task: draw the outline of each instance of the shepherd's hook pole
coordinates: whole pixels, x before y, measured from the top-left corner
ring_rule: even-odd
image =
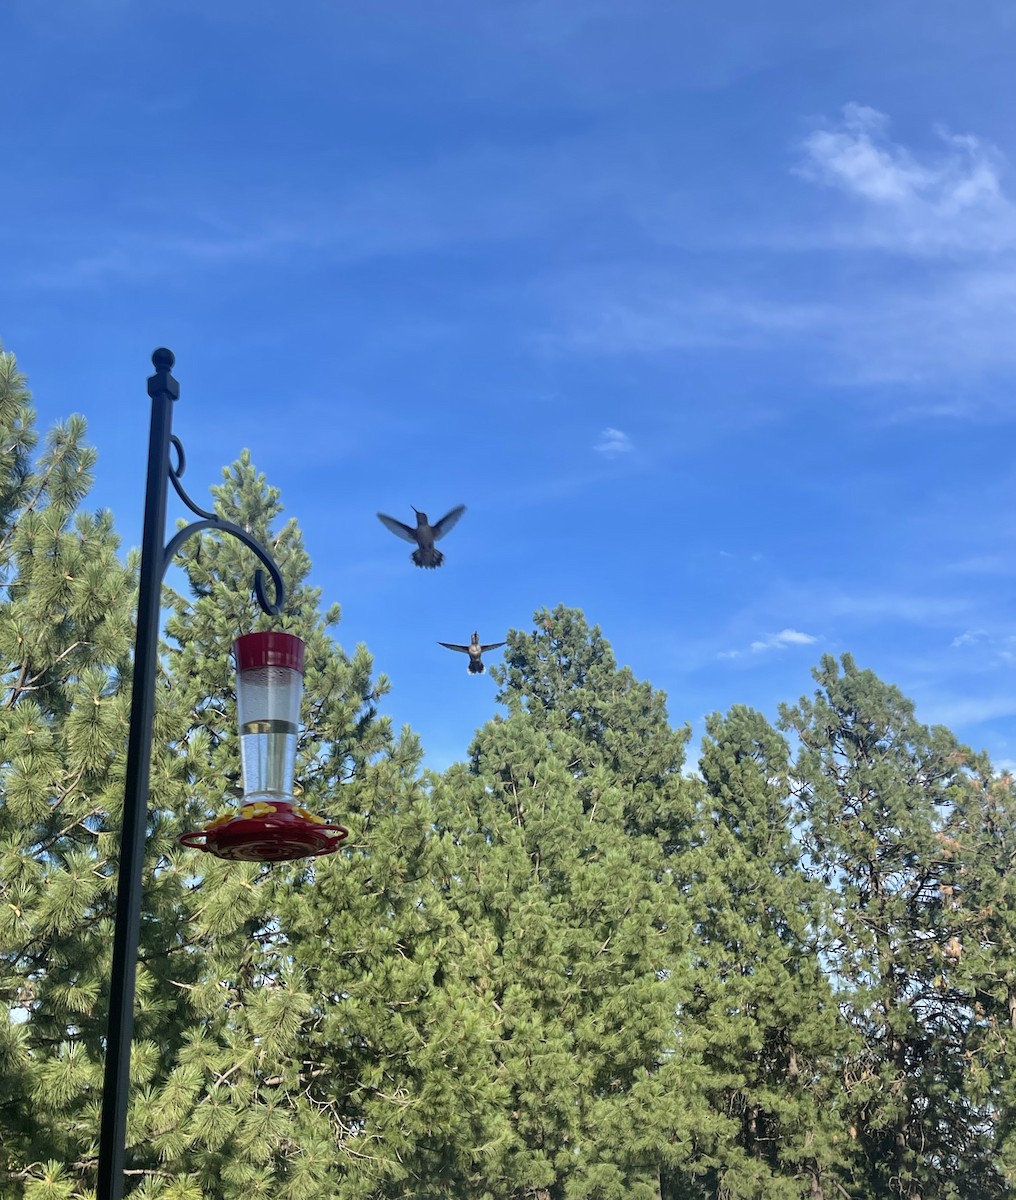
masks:
[[[284,586],[276,564],[265,549],[246,531],[195,505],[179,482],[185,466],[182,444],[172,433],[172,406],[179,396],[179,384],[171,373],[176,359],[171,351],[161,348],[151,355],[155,373],[147,382],[152,408],[140,569],[139,592],[120,853],[97,1172],[96,1200],[122,1200],[126,1157],[126,1134],[137,961],[140,939],[143,869],[146,838],[162,583],[169,560],[189,535],[209,528],[232,534],[252,549],[267,570],[274,586],[274,599],[267,598],[263,570],[257,570],[254,582],[259,604],[266,613],[277,615],[284,602]],[[185,505],[201,519],[182,529],[164,546],[168,488],[170,481]],[[176,465],[171,462],[171,449],[177,453]]]

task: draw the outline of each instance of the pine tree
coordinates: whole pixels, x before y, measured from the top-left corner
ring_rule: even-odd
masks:
[[[95,454],[83,444],[84,422],[74,417],[53,432],[36,464],[30,400],[10,355],[0,358],[0,428],[4,436],[0,564],[7,597],[0,607],[0,646],[5,690],[0,729],[0,989],[14,1018],[0,1034],[0,1194],[33,1198],[80,1195],[94,1179],[126,735],[136,559],[119,560],[111,515],[78,512],[90,483]],[[221,862],[178,846],[177,834],[220,813],[233,801],[239,773],[231,645],[236,634],[267,624],[252,604],[249,581],[254,559],[244,547],[209,535],[185,543],[186,596],[168,588],[169,619],[158,679],[128,1136],[128,1171],[139,1196],[229,1198],[272,1194],[302,1200],[335,1194],[335,1182],[355,1156],[337,1154],[332,1129],[311,1086],[318,1067],[306,1050],[321,1020],[322,1002],[288,947],[279,898],[309,893],[314,874],[341,873],[343,862],[269,867]],[[349,659],[329,637],[339,611],[318,614],[319,595],[305,584],[310,565],[293,521],[272,536],[279,499],[243,456],[227,473],[215,496],[218,511],[273,546],[290,590],[284,623],[307,640],[307,682],[298,768],[305,804],[341,817],[349,789],[349,824],[361,834],[370,790],[386,772],[402,778],[419,757],[412,737],[395,738],[375,707],[386,686],[362,647]]]
[[[441,891],[442,848],[434,833],[433,802],[419,779],[416,740],[405,734],[392,756],[370,764],[348,788],[345,818],[354,832],[344,861],[317,869],[313,887],[295,888],[279,898],[280,921],[293,959],[313,983],[315,1018],[307,1033],[304,1052],[311,1068],[308,1088],[330,1155],[344,1167],[330,1194],[342,1198],[483,1195],[483,1172],[507,1135],[504,1089],[493,1076],[492,1038],[482,1009],[461,974],[474,951]]]
[[[998,1182],[983,1141],[984,1112],[968,1097],[964,1063],[969,1039],[977,1036],[975,1014],[968,998],[942,986],[942,965],[953,953],[954,916],[942,896],[955,882],[955,864],[943,851],[953,811],[969,795],[971,755],[945,728],[921,726],[908,699],[845,655],[839,664],[827,655],[814,675],[820,686],[814,697],[782,710],[782,724],[797,736],[801,746],[792,770],[804,844],[813,870],[834,893],[834,906],[821,956],[852,1034],[841,1068],[858,1152],[847,1186],[855,1196],[882,1195],[927,1200],[996,1195]]]
[[[962,1177],[975,1181],[980,1194],[988,1198],[1010,1194],[1016,1184],[1016,872],[1016,792],[1011,774],[995,778],[983,757],[970,760],[971,776],[952,807],[948,826],[937,834],[943,878],[938,890],[949,937],[935,952],[939,974],[934,981],[943,1003],[964,1014],[963,1024],[953,1024],[952,1052],[957,1085],[962,1088],[973,1117],[963,1129],[957,1153],[962,1162]]]
[[[362,645],[351,659],[336,649],[325,631],[339,620],[337,606],[315,618],[320,596],[301,582],[310,566],[292,522],[273,538],[268,525],[279,513],[277,493],[265,486],[244,455],[215,494],[220,515],[254,532],[276,554],[291,594],[286,625],[306,640],[304,725],[298,749],[297,773],[305,807],[333,815],[351,830],[348,846],[334,858],[262,871],[251,890],[260,900],[242,937],[258,944],[256,986],[244,989],[244,1021],[252,1021],[268,985],[289,978],[287,1005],[297,1018],[270,1060],[256,1066],[254,1104],[275,1103],[283,1136],[275,1140],[275,1156],[285,1158],[286,1173],[278,1176],[285,1197],[367,1197],[414,1194],[417,1185],[438,1192],[445,1159],[460,1154],[460,1117],[467,1107],[455,1087],[456,1065],[466,1041],[467,1019],[432,981],[442,959],[446,929],[433,888],[427,802],[419,783],[420,745],[407,728],[397,738],[375,709],[388,684],[371,678],[371,660]],[[207,758],[212,789],[204,793],[196,819],[209,817],[236,776],[235,719],[231,676],[224,672],[214,703],[208,703],[210,672],[199,656],[202,644],[234,635],[241,623],[256,623],[248,592],[225,588],[227,579],[249,578],[250,556],[241,546],[197,543],[186,564],[194,602],[179,598],[169,630],[180,642],[175,674],[202,681],[191,696],[191,719]],[[223,1024],[215,1054],[224,1066],[239,1049],[232,1021]],[[210,977],[230,967],[221,929],[209,929],[208,950],[220,964]],[[258,1030],[277,1019],[267,1011]]]
[[[714,1109],[723,1119],[707,1155],[714,1163],[699,1186],[711,1197],[768,1200],[832,1197],[835,1193],[834,1166],[850,1142],[836,1075],[843,1039],[838,1012],[818,954],[824,921],[824,888],[808,878],[789,818],[788,745],[760,713],[737,706],[724,717],[714,714],[708,721],[701,762],[703,780],[696,846],[681,860],[699,947],[693,993],[682,1009],[682,1032],[699,1039],[710,1076],[708,1091]]]
[[[609,645],[576,611],[538,612],[533,634],[509,633],[506,667],[495,674],[510,714],[483,727],[470,749],[470,763],[452,768],[434,787],[436,818],[446,856],[444,891],[468,942],[448,970],[469,989],[492,1048],[491,1077],[503,1096],[511,1130],[482,1174],[483,1194],[499,1198],[657,1197],[663,1171],[683,1164],[697,1119],[708,1115],[695,1105],[696,1065],[677,1053],[675,1019],[688,959],[684,915],[668,856],[689,806],[680,772],[686,735],[669,728],[663,696],[616,667]],[[658,1077],[665,1063],[684,1094],[661,1090]]]
[[[182,557],[189,594],[171,590],[165,677],[153,761],[153,804],[163,825],[149,840],[158,863],[149,892],[163,896],[166,912],[145,959],[155,994],[175,997],[173,1014],[159,1010],[160,1070],[132,1107],[131,1138],[134,1169],[146,1171],[148,1194],[159,1195],[159,1178],[191,1181],[204,1197],[275,1195],[300,1200],[335,1194],[343,1163],[318,1094],[319,1061],[314,1034],[323,1013],[317,987],[293,945],[292,931],[316,899],[316,883],[345,869],[346,860],[266,866],[217,862],[176,846],[176,835],[228,809],[237,790],[239,761],[231,643],[239,633],[280,624],[305,640],[305,689],[296,771],[302,805],[344,821],[358,837],[356,789],[367,786],[371,760],[414,759],[418,752],[411,738],[394,741],[387,721],[377,717],[377,704],[388,684],[372,678],[372,660],[362,645],[350,659],[334,642],[329,632],[340,620],[337,605],[320,615],[320,593],[305,582],[311,565],[294,520],[273,532],[282,505],[245,452],[213,490],[217,515],[247,530],[272,551],[285,580],[288,598],[280,623],[260,614],[249,586],[257,561],[240,542],[210,534],[187,542]]]
[[[18,913],[17,899],[21,898],[13,887],[0,893],[6,904],[0,912],[0,982],[4,1004],[14,1020],[0,1022],[0,1123],[6,1134],[0,1141],[0,1170],[5,1176],[14,1171],[19,1158],[24,1159],[31,1130],[25,1086],[30,1065],[20,1024],[15,1024],[24,1011],[16,969],[16,934],[12,927]],[[15,517],[22,507],[28,492],[32,452],[37,440],[33,425],[33,411],[24,378],[17,370],[15,358],[0,349],[0,572],[6,590],[10,574],[9,540]],[[3,859],[0,863],[0,888],[4,888],[5,866],[10,869],[11,822],[6,797],[6,784],[3,789],[0,811],[0,836],[3,840]],[[1,779],[6,779],[8,751],[6,739],[0,743]],[[4,671],[5,702],[13,676]],[[4,635],[5,625],[0,623],[0,638]]]
[[[834,1196],[947,1200],[1008,1195],[1016,1181],[1015,789],[944,730],[920,726],[907,699],[847,658],[822,660],[816,694],[781,712],[797,756],[759,714],[740,708],[710,720],[697,781],[682,773],[688,731],[669,726],[664,695],[617,665],[608,642],[575,609],[540,610],[533,633],[511,632],[504,667],[491,670],[507,710],[478,731],[467,760],[439,776],[420,774],[421,749],[409,728],[396,735],[378,709],[387,687],[363,645],[348,655],[335,641],[339,607],[322,610],[298,527],[244,451],[213,490],[215,510],[272,549],[290,595],[282,617],[270,621],[252,601],[250,550],[211,532],[187,541],[164,595],[168,613],[159,662],[128,1142],[132,1194],[169,1200],[387,1200],[440,1195],[464,1200],[830,1200]],[[79,416],[58,425],[38,453],[31,397],[11,355],[0,356],[0,991],[11,1018],[0,1026],[0,1195],[17,1200],[85,1200],[94,1179],[134,626],[136,554],[122,555],[110,513],[84,511],[95,460]],[[229,808],[240,780],[232,642],[240,632],[282,626],[306,640],[306,680],[296,779],[304,806],[347,824],[351,839],[333,858],[272,866],[225,863],[180,847],[177,836]]]
[[[3,439],[0,524],[0,569],[6,594],[0,606],[0,655],[4,686],[0,721],[0,990],[12,1018],[0,1035],[0,1142],[5,1194],[45,1194],[45,1188],[73,1188],[74,1165],[94,1140],[111,930],[113,823],[122,807],[122,747],[127,725],[124,683],[131,643],[133,570],[119,560],[110,514],[77,512],[90,484],[95,454],[83,444],[84,420],[75,416],[52,431],[36,464],[30,458],[36,439],[30,396],[10,354],[0,354],[0,435]],[[57,1181],[51,1162],[63,1163],[64,1183]]]
[[[628,832],[654,834],[668,853],[675,853],[685,844],[691,818],[690,793],[681,772],[690,728],[673,729],[668,720],[665,695],[646,681],[637,681],[629,668],[618,668],[611,648],[598,627],[589,627],[581,611],[559,606],[552,611],[543,608],[534,615],[534,633],[510,637],[502,666],[493,667],[491,674],[500,687],[496,699],[507,707],[510,715],[524,711],[577,778],[583,778],[602,767],[623,791],[625,828]]]

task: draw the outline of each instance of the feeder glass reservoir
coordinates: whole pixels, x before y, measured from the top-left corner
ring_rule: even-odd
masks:
[[[241,764],[245,799],[256,796],[289,797],[292,789],[303,682],[303,642],[290,634],[263,633],[242,636],[235,643],[238,671],[237,701],[241,743]]]

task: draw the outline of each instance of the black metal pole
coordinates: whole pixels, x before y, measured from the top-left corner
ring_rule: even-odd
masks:
[[[98,1153],[97,1200],[119,1200],[123,1196],[130,1058],[133,1030],[137,956],[140,938],[142,879],[146,833],[162,583],[165,567],[164,543],[173,404],[179,395],[179,385],[171,373],[175,360],[170,350],[160,349],[151,356],[156,372],[147,382],[152,408],[140,574],[138,608],[114,937],[101,1119]]]
[[[151,356],[156,372],[147,382],[152,408],[139,586],[139,594],[121,840],[98,1159],[96,1200],[121,1200],[124,1189],[126,1133],[137,960],[140,938],[143,870],[146,834],[161,602],[161,585],[169,561],[187,538],[206,529],[230,534],[249,548],[264,566],[255,571],[253,584],[259,607],[268,615],[278,615],[285,600],[284,582],[274,559],[248,531],[196,505],[179,482],[185,467],[184,447],[172,433],[172,411],[180,386],[171,373],[176,359],[170,350],[158,349]],[[179,530],[164,547],[168,486],[170,481],[182,502],[200,519]],[[265,589],[265,570],[272,583],[274,598]],[[175,466],[171,459],[171,447],[177,453]]]

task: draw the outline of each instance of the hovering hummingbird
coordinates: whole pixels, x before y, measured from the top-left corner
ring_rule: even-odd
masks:
[[[439,642],[445,648],[465,653],[470,657],[467,667],[468,672],[474,674],[480,674],[485,672],[485,667],[482,661],[482,653],[498,648],[506,644],[505,641],[480,645],[478,632],[474,632],[470,644],[464,645]]]
[[[432,526],[428,522],[427,514],[413,508],[417,518],[417,524],[415,529],[386,514],[378,513],[378,518],[391,532],[409,542],[416,542],[418,547],[411,555],[413,561],[418,567],[431,568],[439,567],[444,559],[444,554],[435,548],[435,542],[447,534],[457,522],[465,510],[466,505],[459,505],[446,514]]]

